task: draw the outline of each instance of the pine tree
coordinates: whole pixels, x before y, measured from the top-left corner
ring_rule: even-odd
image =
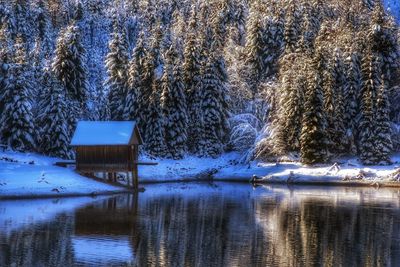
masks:
[[[0,122],[0,134],[2,143],[3,143],[16,150],[21,151],[31,151],[35,149],[35,143],[34,139],[35,135],[35,128],[33,124],[33,116],[31,110],[31,99],[29,99],[30,92],[32,89],[30,79],[30,70],[26,60],[25,44],[21,36],[18,36],[14,47],[15,53],[9,70],[4,93],[4,108],[1,115]]]
[[[66,89],[70,98],[79,102],[84,103],[86,99],[87,85],[87,78],[86,80],[87,72],[85,62],[85,50],[81,43],[80,28],[73,22],[71,25],[61,31],[57,41],[55,56],[53,61],[52,68],[58,79],[62,82]]]
[[[361,110],[362,115],[359,126],[360,131],[359,138],[359,156],[363,164],[370,165],[377,163],[378,159],[376,153],[374,132],[376,125],[375,117],[374,115],[376,110],[374,106],[374,102],[376,101],[376,92],[380,86],[380,82],[378,74],[379,72],[379,67],[376,66],[376,59],[370,49],[367,54],[363,60],[363,73],[365,81],[364,80],[363,91]]]
[[[361,116],[360,111],[360,101],[362,98],[362,94],[361,90],[363,81],[362,80],[361,65],[358,52],[352,52],[348,59],[348,69],[347,73],[348,85],[348,89],[345,98],[345,119],[347,123],[347,134],[349,141],[349,152],[354,155],[356,154],[356,138],[358,134],[358,124]]]
[[[331,73],[332,84],[330,84],[335,95],[334,96],[335,99],[334,104],[334,133],[332,137],[332,142],[334,146],[331,148],[332,152],[345,153],[347,148],[348,143],[347,139],[346,132],[345,109],[345,99],[344,99],[348,89],[348,85],[346,77],[346,74],[341,52],[339,49],[335,49],[335,51]]]
[[[221,44],[225,44],[227,40],[228,30],[232,24],[233,22],[233,9],[234,9],[232,0],[223,0],[221,1],[220,2],[220,6],[216,8],[216,11],[215,11],[211,20],[212,25],[214,33],[214,40],[215,42],[219,42]]]
[[[144,89],[143,87],[142,78],[144,75],[144,61],[146,57],[146,45],[144,42],[144,34],[145,33],[141,32],[138,38],[136,46],[133,51],[133,55],[129,65],[128,77],[128,90],[124,109],[123,116],[124,120],[135,120],[140,126],[140,108],[141,104],[140,102],[141,98],[141,94]]]
[[[323,57],[321,51],[318,51],[313,61],[312,68],[313,66],[313,76],[309,78],[311,79],[305,98],[304,113],[302,121],[302,130],[300,140],[301,161],[305,164],[309,164],[322,163],[327,161],[329,156],[328,149],[328,141],[326,131],[326,120],[324,108],[323,89],[323,68],[324,70]]]
[[[233,18],[232,25],[230,29],[230,35],[233,40],[235,44],[242,46],[245,44],[245,35],[246,13],[246,8],[247,10],[246,4],[242,1],[237,1],[234,3],[233,12]]]
[[[336,113],[335,113],[337,97],[335,90],[335,82],[334,77],[332,74],[332,68],[326,58],[324,63],[327,68],[323,71],[324,87],[324,109],[326,117],[326,132],[328,136],[328,141],[329,143],[328,148],[330,152],[334,152],[335,145],[336,123],[335,119]]]
[[[61,83],[56,79],[54,74],[50,70],[46,69],[45,71],[46,81],[44,91],[41,95],[41,99],[39,103],[39,110],[40,112],[37,117],[37,124],[39,126],[39,134],[38,143],[41,151],[46,154],[51,156],[63,158],[71,158],[72,154],[69,146],[70,140],[70,132],[68,124],[68,118],[67,114],[68,110],[65,93],[65,89]]]
[[[109,91],[109,106],[111,118],[113,120],[121,120],[123,116],[123,111],[125,103],[125,99],[127,94],[128,80],[128,60],[129,60],[126,43],[124,40],[124,35],[118,32],[113,32],[112,37],[109,44],[109,52],[106,58],[105,63],[107,70],[108,77],[106,81],[106,85]]]
[[[141,132],[146,132],[149,127],[148,125],[150,121],[149,117],[153,115],[156,111],[151,110],[154,101],[151,99],[154,91],[157,91],[160,96],[161,92],[159,80],[162,75],[162,64],[160,52],[160,49],[163,37],[162,31],[162,27],[158,25],[152,35],[148,51],[146,53],[143,63],[143,73],[140,90],[141,89],[139,101],[139,108],[140,112],[139,125]],[[147,135],[144,136],[146,142]]]
[[[4,106],[5,97],[7,80],[8,78],[8,73],[10,65],[10,53],[8,36],[6,28],[5,29],[4,24],[0,29],[0,110],[3,110]]]
[[[158,157],[165,157],[167,154],[167,148],[165,142],[165,132],[164,130],[165,122],[161,105],[160,101],[161,95],[159,82],[161,81],[154,79],[152,87],[152,93],[149,99],[149,104],[145,135],[146,136],[145,147],[146,151],[153,156]]]
[[[184,47],[184,60],[183,64],[184,84],[186,89],[187,103],[189,119],[189,125],[191,126],[188,130],[188,143],[190,151],[195,152],[196,148],[195,148],[199,141],[200,135],[199,115],[201,114],[199,108],[199,89],[197,86],[200,80],[201,58],[201,51],[199,46],[199,42],[197,38],[199,28],[197,14],[194,7],[188,24],[188,33],[185,40]]]
[[[13,8],[13,21],[12,25],[16,28],[15,29],[12,33],[17,34],[25,40],[26,40],[31,36],[33,35],[33,31],[31,27],[29,27],[30,23],[31,17],[28,0],[15,0],[12,2]],[[24,44],[28,46],[24,48],[27,49],[29,44],[26,43]]]
[[[367,32],[367,41],[371,46],[372,52],[378,55],[382,61],[382,73],[384,74],[385,82],[389,88],[395,81],[395,77],[398,73],[398,69],[400,68],[400,48],[398,44],[398,27],[394,21],[387,16],[383,7],[383,3],[379,1],[375,1],[371,19],[371,24]]]
[[[299,69],[300,73],[298,73],[296,79],[290,89],[289,94],[288,102],[286,104],[287,112],[287,122],[286,126],[288,130],[288,134],[286,142],[290,151],[298,151],[300,148],[300,137],[302,124],[301,122],[303,113],[304,97],[307,85],[306,78],[304,75],[305,70]]]
[[[304,97],[307,85],[307,72],[303,64],[307,59],[296,53],[291,53],[283,57],[280,62],[282,66],[280,79],[281,77],[281,88],[279,96],[279,106],[277,112],[276,118],[273,122],[272,140],[274,144],[273,149],[273,154],[278,155],[282,155],[299,150],[300,146],[301,122],[303,114]],[[297,65],[289,68],[290,64],[294,64]],[[293,62],[302,62],[300,65]]]
[[[314,51],[315,40],[318,34],[321,24],[323,18],[322,9],[322,4],[321,0],[315,0],[305,4],[305,10],[302,25],[302,34],[300,42],[301,42],[302,49],[305,53],[309,53],[311,56]]]
[[[44,87],[44,80],[46,75],[43,75],[43,69],[48,65],[51,60],[52,55],[53,51],[53,42],[51,34],[52,29],[50,23],[49,19],[49,15],[46,10],[45,5],[43,1],[39,1],[36,9],[37,17],[38,32],[35,41],[35,45],[33,50],[30,55],[32,63],[34,70],[34,76],[35,88],[33,92],[34,96],[33,99],[34,101],[33,110],[35,114],[37,107],[36,103],[40,100],[40,89]]]
[[[210,54],[207,62],[202,73],[201,83],[199,84],[201,93],[200,98],[201,99],[200,108],[202,111],[202,117],[201,121],[202,125],[202,138],[200,141],[200,148],[198,152],[202,155],[207,156],[216,157],[222,153],[224,149],[224,144],[227,131],[229,126],[228,121],[228,115],[226,93],[226,87],[223,67],[224,65],[220,58],[216,55]]]
[[[301,33],[300,27],[301,23],[301,16],[299,12],[299,8],[294,0],[289,0],[285,2],[285,3],[287,7],[286,13],[285,28],[284,34],[285,46],[285,53],[288,53],[295,52],[298,46]]]
[[[258,92],[258,88],[260,83],[265,75],[266,70],[265,61],[265,40],[264,33],[265,33],[262,22],[260,16],[260,6],[257,1],[251,8],[247,24],[247,36],[245,48],[245,55],[244,64],[246,67],[248,75],[247,82],[252,91],[253,99],[255,98]]]
[[[383,82],[379,92],[377,102],[377,107],[375,127],[374,132],[375,140],[374,145],[375,151],[375,155],[377,159],[377,163],[382,164],[386,164],[391,163],[390,155],[392,151],[393,147],[391,136],[392,135],[390,118],[389,114],[390,110],[390,106],[388,98],[388,90],[385,84]],[[385,81],[384,76],[380,80]]]
[[[176,46],[174,45],[167,51],[166,56],[164,74],[161,80],[162,86],[162,92],[161,101],[165,116],[165,138],[168,149],[169,157],[176,159],[182,159],[186,151],[188,119],[186,102],[185,89],[183,81],[183,73],[181,68]]]
[[[283,41],[284,29],[284,25],[283,18],[279,13],[277,16],[272,14],[271,16],[267,16],[263,22],[264,33],[263,31],[264,43],[264,50],[265,50],[263,58],[264,64],[264,74],[265,78],[269,78],[274,77],[278,70],[278,61],[282,53],[282,49],[284,45]]]

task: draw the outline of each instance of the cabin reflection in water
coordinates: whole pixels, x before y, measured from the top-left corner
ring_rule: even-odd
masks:
[[[75,253],[75,257],[78,262],[84,263],[91,262],[94,264],[115,265],[132,263],[135,257],[138,241],[137,217],[138,207],[138,195],[131,194],[109,199],[105,201],[88,206],[82,209],[77,210],[75,214],[75,229],[72,241]]]

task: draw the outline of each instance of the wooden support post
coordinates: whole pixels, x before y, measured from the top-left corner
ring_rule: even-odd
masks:
[[[136,191],[138,191],[138,165],[134,163],[133,165],[132,174],[133,189]]]

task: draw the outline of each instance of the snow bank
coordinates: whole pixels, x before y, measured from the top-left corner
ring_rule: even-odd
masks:
[[[89,179],[78,174],[72,169],[57,167],[52,165],[57,159],[41,156],[34,154],[26,154],[14,152],[0,152],[0,198],[19,197],[54,196],[102,194],[124,191],[125,189],[121,187],[116,187]]]
[[[205,181],[209,180],[266,183],[313,184],[368,185],[400,186],[400,154],[393,157],[394,164],[390,166],[363,166],[354,158],[341,159],[337,164],[308,167],[296,162],[270,163],[254,162],[247,164],[241,164],[238,160],[242,157],[241,153],[225,153],[217,159],[188,156],[181,160],[155,159],[159,164],[155,166],[139,166],[139,182],[144,183],[175,182],[180,181]],[[52,166],[57,159],[31,154],[25,154],[13,152],[0,152],[0,198],[14,197],[41,196],[82,195],[114,193],[127,191],[123,188],[101,183],[79,175],[71,168],[64,168]],[[142,156],[141,161],[154,161]],[[397,170],[397,176],[393,175]]]
[[[348,158],[339,160],[338,163],[332,165],[304,166],[297,162],[268,163],[256,162],[252,162],[248,164],[242,164],[238,163],[241,156],[239,153],[227,153],[216,159],[208,158],[200,158],[188,156],[181,161],[157,159],[158,165],[150,167],[148,166],[139,167],[140,182],[147,182],[186,181],[193,180],[206,180],[227,181],[248,182],[252,180],[259,183],[282,183],[303,184],[307,183],[324,184],[366,184],[366,185],[379,183],[380,185],[385,184],[397,185],[397,181],[394,181],[393,173],[400,169],[400,155],[393,156],[393,160],[394,164],[389,166],[364,166],[359,163],[356,158]],[[144,157],[143,160],[149,160]]]
[[[139,166],[139,178],[140,182],[156,182],[179,181],[202,180],[207,180],[212,178],[213,174],[224,168],[228,168],[240,158],[240,153],[226,153],[215,159],[205,157],[201,158],[193,156],[187,156],[183,159],[179,160],[163,159],[150,159],[146,157],[141,157],[139,161],[154,161],[158,163],[158,165],[152,166]]]

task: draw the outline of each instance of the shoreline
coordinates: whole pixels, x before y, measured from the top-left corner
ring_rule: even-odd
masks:
[[[155,166],[139,166],[139,184],[143,187],[152,184],[181,183],[207,183],[220,182],[237,183],[253,185],[320,186],[390,188],[400,188],[400,154],[394,155],[393,159],[396,163],[390,166],[364,166],[360,164],[353,158],[345,158],[333,165],[304,166],[296,162],[259,162],[255,161],[245,164],[238,163],[241,155],[237,153],[226,153],[215,159],[194,157],[189,155],[181,160],[155,159],[159,164]],[[110,183],[100,178],[85,177],[80,175],[71,168],[56,167],[53,163],[60,159],[46,157],[41,155],[6,151],[0,154],[6,160],[0,161],[0,200],[9,199],[27,199],[50,198],[112,195],[126,193],[133,193],[132,189],[126,187],[123,183]]]
[[[45,199],[53,199],[64,198],[85,197],[90,197],[94,198],[102,196],[110,196],[114,195],[123,194],[133,193],[132,191],[124,190],[126,191],[123,190],[119,191],[102,192],[90,193],[72,193],[50,194],[37,194],[15,195],[0,195],[0,201],[5,200],[14,200]]]
[[[262,185],[268,185],[297,186],[316,186],[314,187],[323,186],[349,188],[353,187],[376,188],[376,189],[383,188],[394,188],[392,189],[400,188],[400,182],[384,182],[360,180],[361,181],[295,181],[289,182],[278,180],[251,181],[251,178],[247,180],[242,178],[222,179],[217,178],[208,180],[191,178],[187,179],[171,180],[165,180],[163,181],[151,180],[138,183],[143,186],[147,185],[158,184],[202,183],[209,183],[218,182],[242,184],[246,184],[255,186]],[[120,189],[122,190],[86,193],[61,193],[39,194],[18,194],[0,195],[0,200],[15,200],[38,199],[64,198],[83,197],[91,197],[95,198],[101,196],[109,196],[123,194],[132,194],[139,193],[142,191],[135,192],[128,189]]]

